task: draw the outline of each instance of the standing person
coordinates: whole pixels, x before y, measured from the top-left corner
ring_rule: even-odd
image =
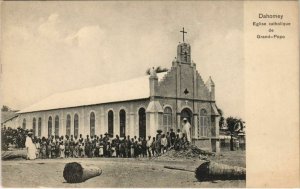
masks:
[[[47,142],[45,137],[42,137],[41,144],[41,158],[44,159],[47,157]]]
[[[74,139],[74,147],[73,156],[76,158],[78,158],[79,150],[79,141],[77,137],[77,134]]]
[[[120,140],[119,151],[120,149],[120,157],[124,158],[125,156],[126,158],[125,147],[125,140],[126,142],[125,136],[123,140]]]
[[[166,135],[167,143],[167,149],[169,149],[171,145],[171,141],[170,134],[168,131]]]
[[[87,135],[85,141],[85,153],[90,159],[91,157],[91,142],[89,136],[90,135]]]
[[[191,126],[186,117],[185,119],[184,117],[183,122],[183,132],[185,135],[187,142],[190,143],[191,141],[191,134],[190,129],[191,131]]]
[[[107,142],[107,148],[106,146],[107,150],[107,157],[111,157],[112,155],[112,151],[111,144],[108,140]]]
[[[70,157],[74,157],[74,146],[75,144],[74,139],[72,134],[71,137],[71,138],[69,142],[70,156]]]
[[[142,138],[142,155],[143,157],[147,157],[147,142],[146,138]]]
[[[78,142],[79,146],[79,157],[82,157],[80,158],[84,157],[84,141],[82,137],[82,134],[80,134]]]
[[[46,150],[47,156],[48,158],[52,158],[52,152],[51,154],[52,149],[51,142],[52,141],[51,138],[51,137],[47,139],[47,152]]]
[[[130,137],[128,134],[127,139],[125,142],[126,142],[125,145],[125,149],[126,157],[129,158],[131,157],[131,144]]]
[[[157,130],[156,140],[155,151],[156,149],[156,154],[159,156],[161,152],[161,141],[162,133],[161,135],[162,131],[163,130]]]
[[[120,155],[120,139],[118,135],[116,135],[116,139],[114,140],[116,153],[116,157],[119,157]]]
[[[56,135],[55,138],[55,156],[58,157],[60,156],[60,148],[59,150],[60,143],[60,139],[58,135]]]
[[[176,137],[177,139],[177,134],[180,140],[182,137],[182,133],[180,129],[177,129]]]
[[[28,132],[25,143],[25,145],[27,152],[27,158],[28,160],[32,160],[36,159],[36,147],[32,140],[32,134],[34,134],[30,131],[31,132]]]
[[[36,153],[36,157],[39,158],[41,158],[41,142],[40,138],[35,138]]]
[[[61,139],[59,147],[60,151],[60,158],[65,158],[65,150],[64,141],[62,140]]]
[[[156,152],[155,154],[156,150],[155,147],[156,149],[156,139],[154,136],[151,144],[152,154],[154,158],[156,156]]]
[[[170,134],[171,146],[174,146],[175,138],[176,140],[176,135],[174,131],[172,130],[174,129],[170,129]]]
[[[104,148],[103,141],[100,141],[99,150],[99,156],[102,157],[104,156]]]
[[[177,134],[176,137],[174,144],[174,149],[176,150],[180,150],[181,146],[181,139],[179,138],[179,134]]]
[[[140,157],[142,156],[142,141],[141,137],[138,138],[137,147],[137,156]]]
[[[53,136],[51,139],[51,144],[50,142],[51,148],[51,158],[56,158],[56,142]]]
[[[167,150],[167,146],[168,144],[167,139],[165,135],[166,134],[163,134],[161,140],[162,153],[163,153]]]
[[[64,143],[65,147],[65,156],[67,159],[70,155],[70,143],[69,136],[67,135],[65,135],[65,139]]]
[[[108,135],[109,135],[107,132],[103,135],[105,135],[103,139],[103,145],[104,157],[108,157],[108,143],[109,139]]]
[[[116,149],[116,142],[114,139],[111,144],[111,157],[116,157],[117,156]]]
[[[135,143],[133,138],[131,139],[131,143],[130,148],[131,146],[130,150],[131,154],[130,152],[131,157],[130,155],[131,158],[135,157]]]
[[[147,153],[148,157],[151,157],[151,147],[152,141],[151,140],[151,136],[148,136],[147,145]]]
[[[94,157],[99,157],[99,153],[100,145],[99,137],[96,137],[95,142],[95,146]]]
[[[91,158],[95,156],[94,155],[96,147],[96,138],[93,137],[95,136],[91,136],[91,140],[90,145],[91,143],[90,156]]]

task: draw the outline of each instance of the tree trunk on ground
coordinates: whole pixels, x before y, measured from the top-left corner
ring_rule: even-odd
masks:
[[[222,164],[213,162],[207,162],[203,163],[196,169],[195,174],[196,179],[201,182],[203,181],[222,180],[245,180],[246,178],[246,169],[242,167],[232,166]]]
[[[76,162],[71,162],[73,163],[68,163],[66,164],[63,172],[63,176],[68,183],[78,183],[83,182],[88,179],[101,175],[102,171],[100,168],[94,166],[88,165],[80,164]]]
[[[1,159],[4,160],[8,160],[12,159],[21,158],[26,159],[27,157],[27,151],[25,150],[16,150],[12,151],[2,151],[1,154]]]

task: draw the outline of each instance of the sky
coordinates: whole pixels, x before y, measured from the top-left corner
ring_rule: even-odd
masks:
[[[160,1],[150,2],[129,2],[91,1],[87,2],[79,1],[45,1],[13,2],[7,1],[2,3],[1,26],[2,30],[1,41],[1,95],[2,103],[14,109],[22,109],[54,93],[104,84],[145,75],[147,68],[159,66],[170,68],[173,60],[176,55],[176,47],[182,40],[182,26],[188,32],[184,40],[191,44],[192,60],[196,63],[198,71],[205,82],[211,75],[216,87],[216,101],[219,108],[223,110],[225,116],[231,116],[244,117],[244,74],[243,51],[243,1],[212,1],[164,2]]]

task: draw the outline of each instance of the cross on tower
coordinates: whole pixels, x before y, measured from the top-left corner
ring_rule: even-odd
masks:
[[[183,33],[183,43],[184,41],[184,34],[188,32],[184,31],[184,26],[182,31],[179,31]]]

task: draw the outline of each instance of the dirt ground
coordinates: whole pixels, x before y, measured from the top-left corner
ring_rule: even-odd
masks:
[[[53,159],[21,160],[2,161],[2,186],[5,187],[84,187],[131,187],[160,187],[177,188],[181,187],[198,188],[227,187],[245,187],[246,182],[241,180],[229,181],[198,182],[193,172],[174,170],[164,168],[165,165],[170,165],[184,167],[191,170],[195,170],[203,161],[193,159],[177,160],[165,160],[142,158],[137,159],[109,158],[85,158],[81,159]],[[102,169],[102,175],[90,179],[82,183],[72,184],[66,183],[63,177],[63,170],[66,163],[74,161],[90,165],[94,165]],[[221,163],[245,167],[245,152],[224,152],[222,156],[214,157],[214,160]]]

